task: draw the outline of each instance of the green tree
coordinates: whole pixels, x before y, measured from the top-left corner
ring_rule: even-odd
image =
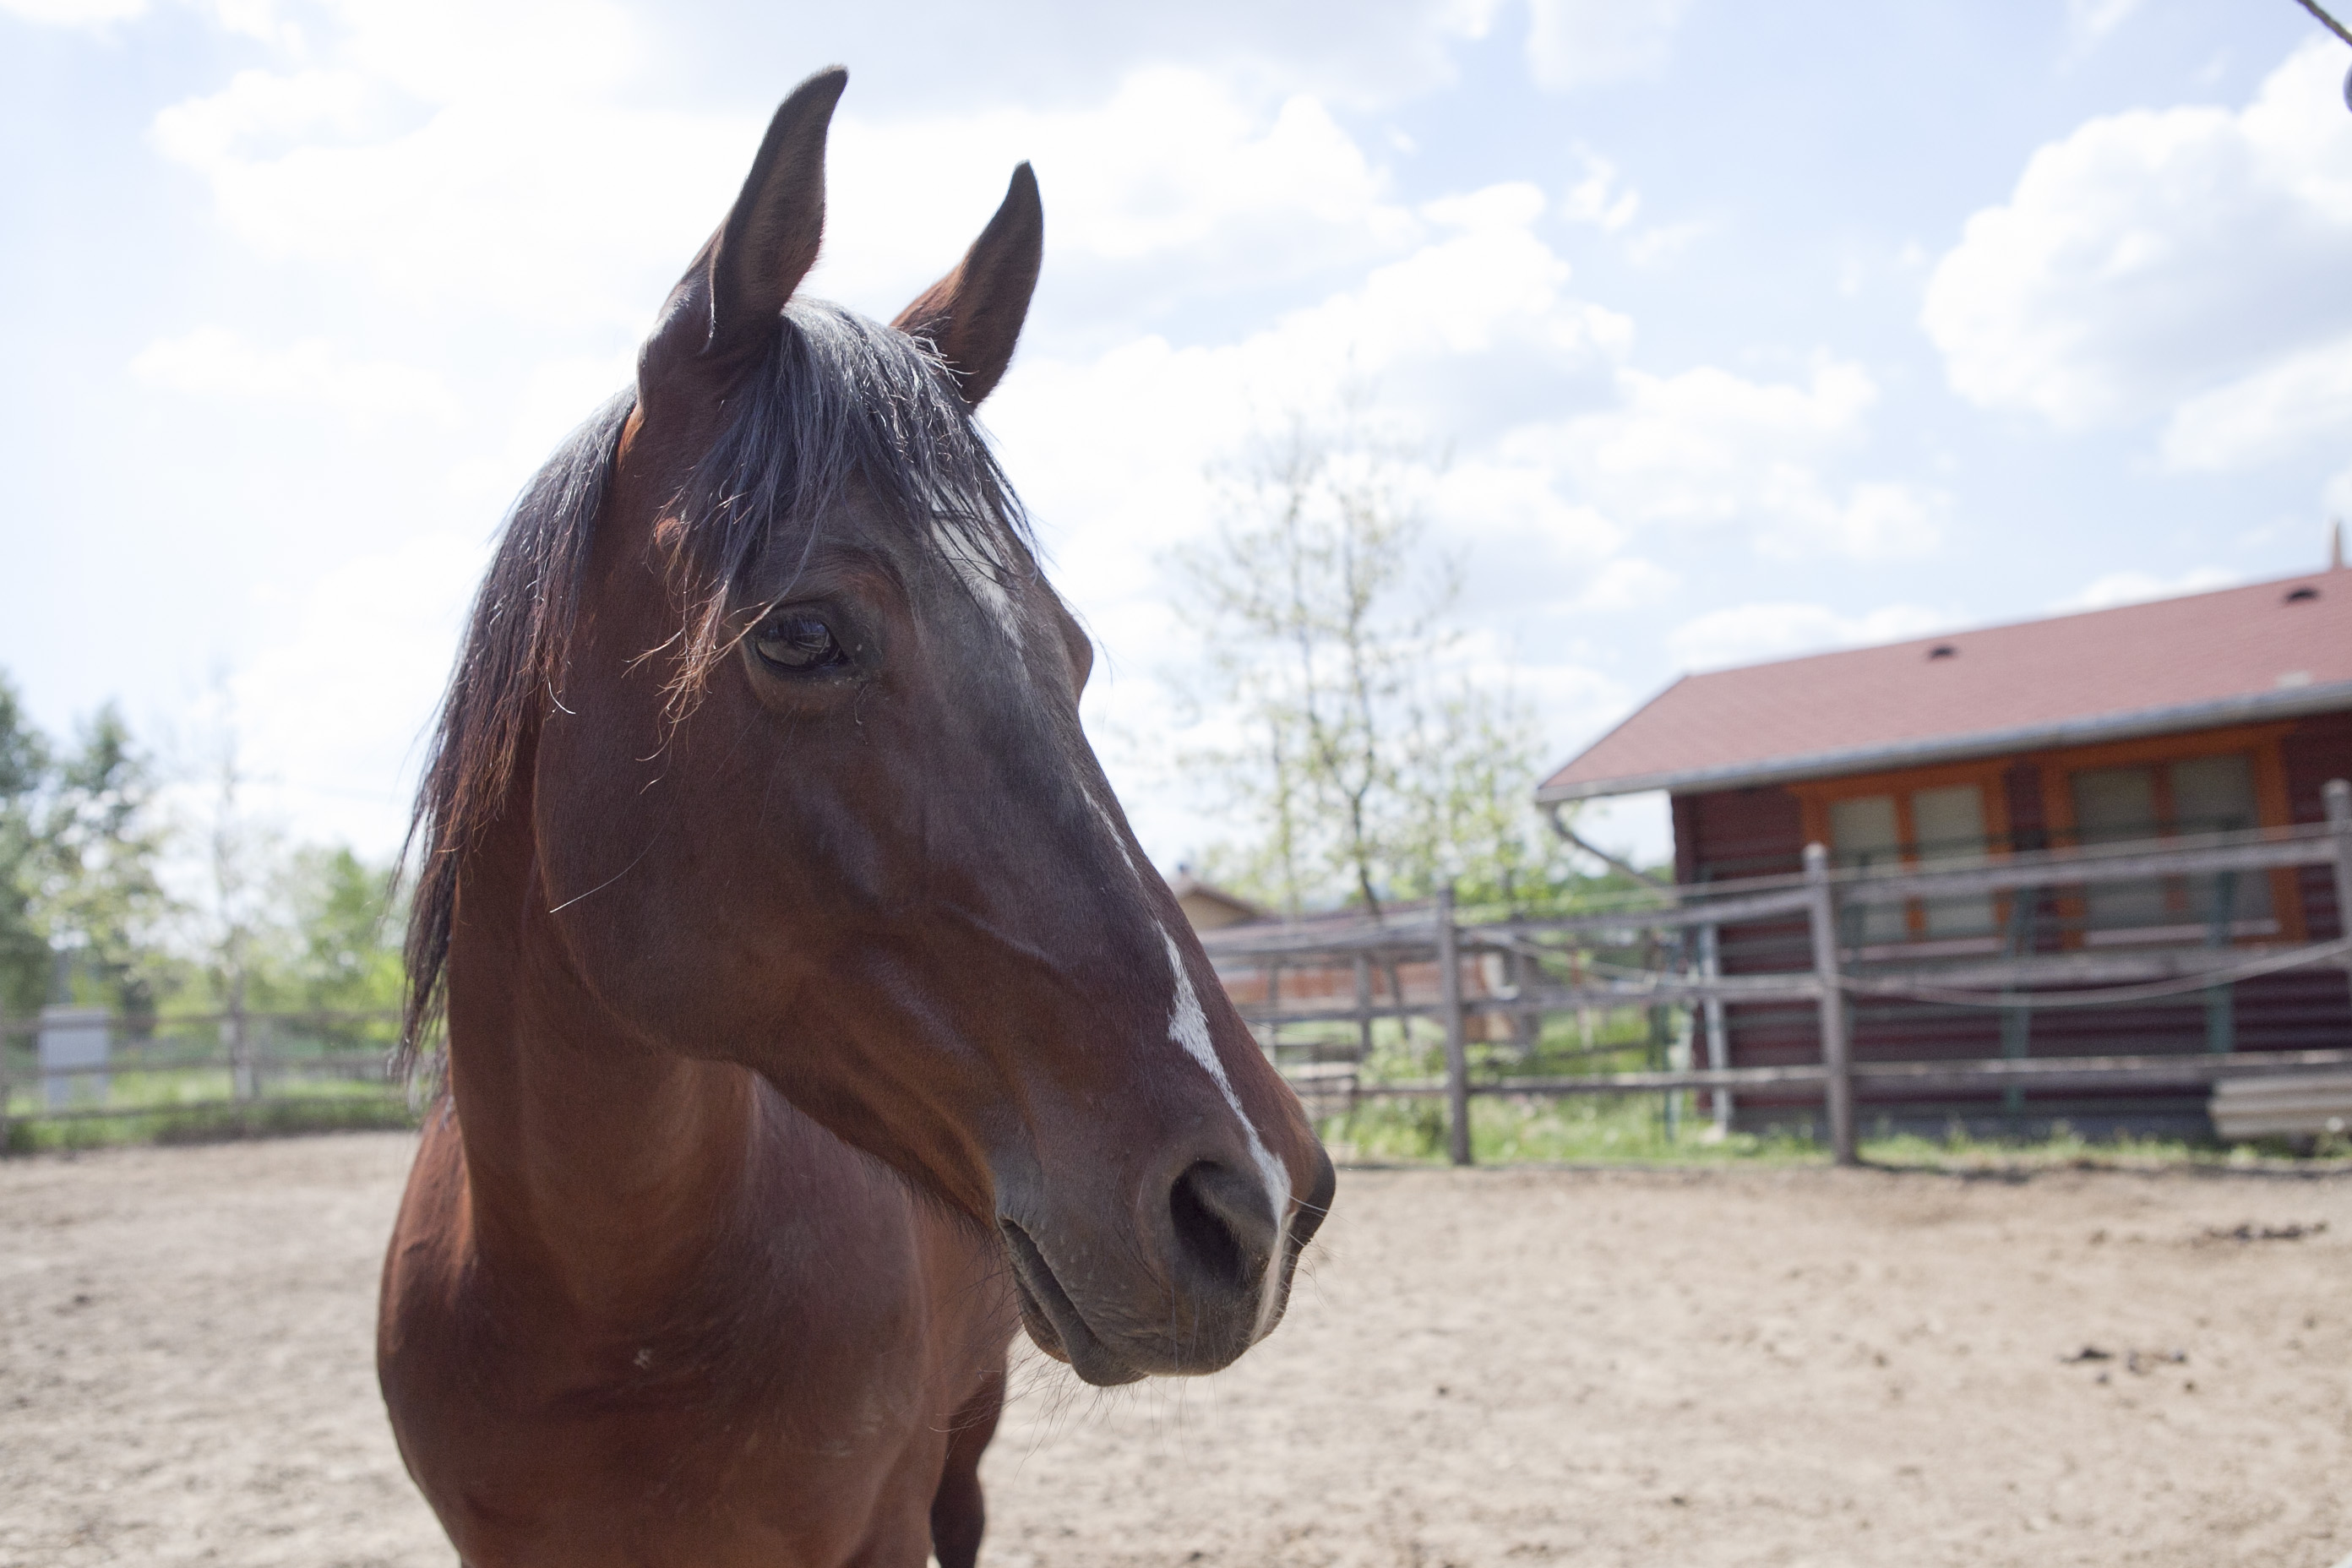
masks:
[[[310,846],[296,850],[287,860],[277,879],[286,940],[276,944],[257,999],[264,1005],[310,1012],[391,1011],[400,1005],[404,974],[400,950],[405,910],[389,900],[394,879],[388,868],[369,864],[348,847]]]
[[[26,716],[15,685],[0,672],[0,1008],[21,1018],[42,1005],[50,983],[52,964],[49,944],[34,904],[41,872],[37,810],[51,766],[46,740]]]
[[[128,1016],[152,1016],[170,968],[163,928],[176,909],[157,876],[165,836],[154,811],[155,772],[116,708],[110,703],[80,727],[77,746],[58,765],[38,814],[33,909],[52,947],[71,956],[78,987],[87,987]]]
[[[1212,544],[1176,558],[1199,619],[1210,629],[1210,666],[1223,702],[1238,716],[1247,739],[1229,751],[1195,756],[1260,825],[1253,859],[1281,908],[1292,914],[1339,878],[1370,908],[1378,910],[1390,845],[1385,814],[1397,795],[1401,708],[1412,662],[1431,650],[1433,614],[1409,599],[1423,526],[1412,492],[1412,454],[1370,428],[1360,397],[1347,398],[1332,425],[1294,414],[1223,477],[1224,518]]]
[[[1540,730],[1527,704],[1514,691],[1488,689],[1463,679],[1416,704],[1404,746],[1402,824],[1392,859],[1399,891],[1426,897],[1446,881],[1454,884],[1460,901],[1535,909],[1557,904],[1575,889],[1579,880],[1567,846],[1532,805],[1546,761]]]
[[[1520,900],[1553,887],[1565,872],[1558,847],[1528,804],[1542,744],[1526,705],[1448,672],[1456,663],[1445,617],[1458,598],[1458,573],[1429,545],[1417,492],[1431,466],[1422,451],[1381,431],[1360,392],[1340,397],[1336,417],[1323,422],[1295,413],[1223,476],[1223,517],[1207,545],[1176,554],[1174,564],[1206,645],[1205,695],[1229,742],[1187,753],[1179,763],[1186,783],[1215,791],[1243,832],[1205,857],[1211,875],[1290,913],[1337,898],[1379,911],[1384,899],[1426,895],[1442,880],[1464,882],[1465,895]]]

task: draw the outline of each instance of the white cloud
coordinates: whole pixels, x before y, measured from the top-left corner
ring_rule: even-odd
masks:
[[[2324,503],[2333,517],[2340,521],[2348,515],[2352,515],[2352,467],[2348,467],[2331,477],[2326,482],[2323,493]]]
[[[633,70],[646,45],[614,5],[548,7],[533,2],[419,12],[372,2],[335,14],[350,24],[325,44],[288,48],[281,69],[242,71],[224,90],[166,109],[154,124],[158,149],[206,179],[226,226],[262,257],[363,275],[392,294],[428,306],[522,315],[539,323],[637,331],[726,206],[761,136],[761,112],[647,110],[628,101]],[[1034,162],[1047,197],[1048,270],[1068,317],[1093,300],[1131,317],[1139,303],[1242,283],[1256,290],[1327,268],[1358,268],[1414,244],[1422,225],[1386,195],[1386,175],[1313,96],[1261,104],[1241,82],[1190,68],[1133,69],[1100,99],[1069,107],[880,117],[852,86],[831,138],[827,250],[811,287],[886,316],[950,266],[984,221],[1016,162]]]
[[[1032,507],[1047,524],[1088,518],[1109,537],[1160,544],[1199,530],[1210,510],[1202,470],[1217,456],[1233,451],[1262,417],[1318,402],[1350,375],[1375,383],[1384,405],[1433,439],[1476,438],[1491,410],[1529,382],[1587,375],[1600,386],[1630,344],[1631,323],[1569,292],[1570,267],[1526,227],[1542,205],[1539,194],[1526,186],[1504,186],[1433,205],[1438,220],[1461,230],[1363,274],[1361,281],[1230,344],[1181,347],[1156,335],[1135,338],[1089,357],[1034,354],[1022,359],[985,413]],[[1446,482],[1457,509],[1471,488],[1484,483],[1494,496],[1517,486],[1517,500],[1537,508],[1559,504],[1468,459]]]
[[[2174,410],[2163,437],[2163,454],[2168,466],[2189,470],[2226,470],[2251,467],[2295,453],[2322,439],[2342,440],[2352,434],[2352,335],[2300,353],[2290,354],[2242,378],[2188,399]]]
[[[2078,47],[2095,47],[2139,8],[2142,0],[2067,0],[2068,27]]]
[[[1667,603],[1682,585],[1682,579],[1671,571],[1637,557],[1624,557],[1606,563],[1574,605],[1578,610],[1605,612],[1651,608]]]
[[[205,177],[226,228],[266,260],[309,264],[438,310],[455,306],[563,325],[603,324],[635,331],[656,308],[668,282],[722,214],[760,134],[756,117],[646,112],[613,103],[607,90],[626,73],[634,36],[618,8],[587,0],[579,5],[463,7],[356,4],[335,15],[348,25],[327,44],[291,47],[287,69],[242,71],[222,90],[159,113],[153,133],[160,152]]]
[[[0,13],[36,25],[93,28],[141,16],[146,11],[146,0],[0,0]]]
[[[2239,574],[2221,567],[2200,566],[2168,578],[2138,570],[2127,570],[2104,574],[2086,585],[2081,592],[2049,605],[2051,613],[2074,613],[2162,599],[2231,586],[2240,580]]]
[[[1790,513],[1793,530],[1786,536],[1767,535],[1766,545],[1786,554],[1814,547],[1853,560],[1880,560],[1916,556],[1930,552],[1940,543],[1949,499],[1940,490],[1903,482],[1865,481],[1850,484],[1842,495],[1801,495]]]
[[[1626,241],[1626,256],[1637,267],[1647,267],[1675,259],[1710,232],[1712,226],[1701,221],[1690,220],[1645,227],[1631,235]]]
[[[1433,517],[1446,537],[1474,541],[1509,558],[1589,572],[1606,563],[1626,539],[1626,530],[1592,506],[1564,498],[1554,471],[1545,465],[1484,454],[1453,465],[1435,479]]]
[[[2318,39],[2288,58],[2242,111],[2196,106],[2100,117],[2033,153],[2007,204],[1978,212],[1930,277],[1921,318],[1958,393],[1981,405],[2030,409],[2065,429],[2146,416],[2205,389],[2261,373],[2284,355],[2352,330],[2352,123],[2343,110],[2340,47]]]
[[[547,359],[533,366],[509,405],[507,437],[499,451],[459,464],[450,475],[450,491],[478,516],[499,516],[553,450],[590,413],[634,381],[635,353],[631,350],[610,355],[571,355]]]
[[[396,848],[405,824],[406,793],[422,756],[421,742],[450,669],[465,611],[488,557],[487,541],[444,533],[417,537],[390,551],[359,556],[323,575],[300,595],[289,635],[247,661],[230,681],[243,730],[244,762],[258,782],[257,794],[275,802],[302,838],[343,839],[378,856]]]
[[[1685,669],[1711,669],[1837,648],[1877,644],[1926,635],[1950,624],[1950,616],[1917,605],[1895,605],[1852,616],[1818,604],[1778,602],[1742,605],[1704,614],[1675,628],[1666,637],[1667,648],[1676,666]]]
[[[1539,188],[1526,182],[1505,182],[1466,193],[1456,194],[1427,201],[1421,208],[1421,215],[1440,226],[1472,231],[1526,228],[1543,214],[1547,203]]]
[[[1046,268],[1065,309],[1114,310],[1125,321],[1160,303],[1243,283],[1259,290],[1333,268],[1353,269],[1406,249],[1422,236],[1421,223],[1389,195],[1387,177],[1317,99],[1297,95],[1263,111],[1227,81],[1196,71],[1161,68],[1134,72],[1100,101],[1063,110],[999,109],[959,118],[872,118],[845,100],[830,155],[827,252],[810,287],[887,316],[949,268],[980,229],[1016,162],[1034,163],[1047,210]]]
[[[324,339],[307,339],[276,351],[258,347],[228,329],[208,325],[185,335],[152,342],[132,360],[129,370],[142,384],[196,396],[290,403],[330,407],[365,426],[387,419],[421,418],[447,424],[457,414],[456,400],[439,375],[421,367],[392,362],[345,361]]]
[[[1269,5],[1261,0],[1193,0],[1190,5],[1072,5],[1069,0],[1003,0],[980,7],[962,0],[894,0],[889,5],[670,6],[659,24],[658,47],[674,58],[707,62],[698,78],[751,78],[827,60],[846,61],[865,92],[887,94],[891,115],[957,113],[1003,101],[1043,106],[1083,100],[1140,63],[1181,67],[1249,89],[1303,91],[1351,110],[1378,110],[1444,89],[1457,81],[1460,43],[1487,35],[1503,0],[1355,0],[1342,9],[1325,5]]]
[[[1580,146],[1574,149],[1582,165],[1582,177],[1569,189],[1561,206],[1562,216],[1570,221],[1591,224],[1608,233],[1615,233],[1628,226],[1638,214],[1641,203],[1639,192],[1621,183],[1617,168],[1612,162]]]
[[[1688,7],[1689,0],[1533,0],[1527,47],[1531,73],[1539,85],[1553,90],[1657,75],[1669,60],[1674,35]]]
[[[214,0],[211,8],[224,28],[271,42],[304,64],[329,56],[362,76],[431,104],[501,95],[530,108],[562,98],[581,99],[627,79],[650,40],[617,0]]]
[[[394,109],[381,84],[352,69],[302,69],[281,74],[250,68],[236,74],[221,92],[166,108],[158,113],[152,129],[156,147],[169,159],[198,169],[218,169],[252,152],[257,144],[283,145],[349,141],[362,135]]]
[[[1515,432],[1506,449],[1552,456],[1590,501],[1610,515],[1654,524],[1746,527],[1764,552],[1787,557],[1823,552],[1864,560],[1918,554],[1937,545],[1947,500],[1937,492],[1893,480],[1842,483],[1826,476],[1829,465],[1862,445],[1878,388],[1859,365],[1823,358],[1805,384],[1754,382],[1712,365],[1665,377],[1631,369],[1620,373],[1622,400],[1618,408],[1572,418],[1559,426]]]
[[[1557,763],[1622,720],[1633,705],[1633,695],[1622,681],[1600,670],[1572,662],[1546,662],[1522,656],[1522,661],[1502,672],[1510,690],[1533,708],[1552,747],[1546,765]]]

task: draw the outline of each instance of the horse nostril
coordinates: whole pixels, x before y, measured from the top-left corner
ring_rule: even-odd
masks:
[[[1272,1253],[1273,1227],[1268,1199],[1261,1185],[1228,1168],[1202,1161],[1186,1169],[1174,1183],[1169,1201],[1180,1258],[1204,1283],[1237,1293],[1251,1289]]]

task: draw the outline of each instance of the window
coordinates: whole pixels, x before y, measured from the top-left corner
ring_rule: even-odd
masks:
[[[1947,868],[1979,865],[1988,859],[1993,837],[1988,826],[1988,781],[1974,779],[1847,795],[1825,802],[1827,840],[1836,865],[1853,868]],[[1986,894],[1859,908],[1857,939],[1865,945],[1909,941],[1978,938],[1991,935],[1998,927],[1994,900]]]
[[[1895,795],[1890,794],[1851,797],[1830,804],[1831,846],[1836,865],[1862,868],[1882,868],[1901,864],[1903,836],[1900,827]],[[1858,936],[1864,943],[1902,941],[1907,934],[1906,911],[1901,905],[1867,905],[1861,910],[1862,929]]]
[[[2085,846],[2242,830],[2262,825],[2253,758],[2246,752],[2227,752],[2181,760],[2082,769],[2070,773],[2068,784],[2078,838]],[[2084,893],[2086,925],[2093,931],[2210,923],[2224,916],[2231,921],[2268,921],[2273,912],[2271,879],[2259,872],[2088,884]]]

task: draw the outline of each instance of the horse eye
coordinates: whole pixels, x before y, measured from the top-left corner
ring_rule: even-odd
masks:
[[[772,667],[794,672],[810,671],[845,663],[846,656],[825,621],[805,615],[787,615],[762,623],[753,634],[754,647],[761,658]]]

